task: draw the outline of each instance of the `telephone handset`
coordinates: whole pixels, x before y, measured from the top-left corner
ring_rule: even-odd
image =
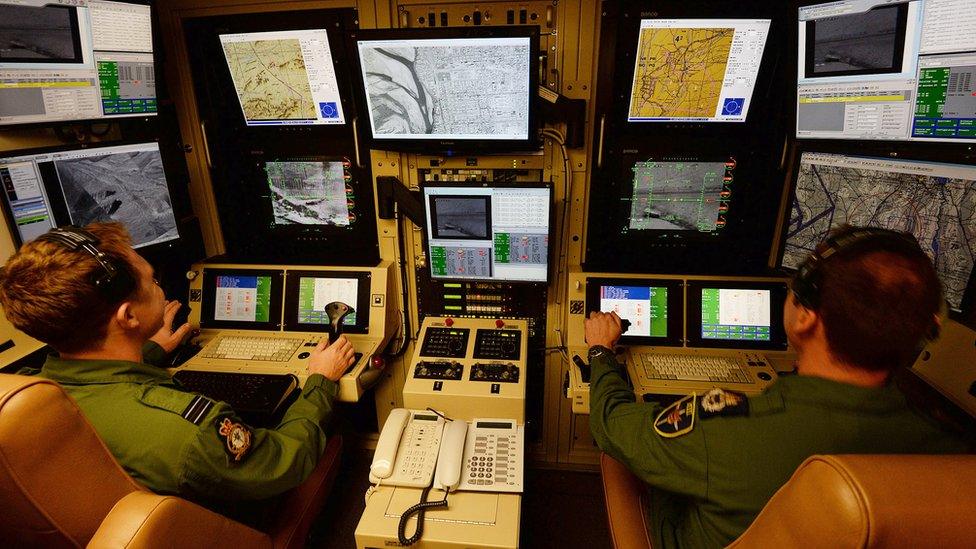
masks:
[[[434,413],[401,409],[393,409],[385,424],[379,438],[368,478],[372,483],[410,487],[427,487],[431,482],[441,443],[441,437],[444,426],[444,419]]]
[[[462,420],[455,420],[448,423],[444,430],[436,470],[433,487],[448,492],[456,490],[461,480],[461,474],[468,424]]]

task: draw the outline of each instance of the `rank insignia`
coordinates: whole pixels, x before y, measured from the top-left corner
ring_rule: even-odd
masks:
[[[224,448],[233,461],[238,462],[246,455],[251,446],[252,434],[250,429],[242,423],[234,423],[228,418],[224,418],[218,426],[218,434],[224,438]]]
[[[705,393],[699,401],[701,419],[705,419],[720,415],[725,416],[748,415],[748,399],[746,395],[742,393],[715,388]]]
[[[694,393],[677,401],[666,408],[656,417],[654,424],[654,429],[656,433],[662,437],[669,438],[676,438],[689,432],[693,429],[696,415],[696,403],[697,397]]]

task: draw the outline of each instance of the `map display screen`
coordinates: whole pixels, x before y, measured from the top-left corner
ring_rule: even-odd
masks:
[[[125,225],[132,237],[135,248],[167,242],[179,238],[176,220],[158,145],[153,143],[127,145],[45,153],[0,159],[0,180],[3,184],[5,199],[22,242],[29,242],[53,227],[68,224],[83,226],[96,222],[118,221]]]
[[[770,341],[771,307],[771,290],[755,289],[701,288],[701,337],[705,339]]]
[[[358,307],[358,279],[352,278],[300,277],[299,282],[297,316],[297,322],[301,324],[312,324],[327,325],[331,322],[324,308],[330,303],[336,301],[348,304],[354,308]],[[352,326],[356,324],[356,312],[352,311],[344,318],[342,324]]]
[[[271,292],[271,276],[216,276],[214,319],[218,321],[249,322],[265,323],[270,321]]]
[[[745,122],[762,59],[771,21],[767,19],[754,20],[742,19],[642,19],[640,28],[628,114],[628,122]]]
[[[344,124],[345,120],[327,30],[321,29],[232,34],[219,35],[220,41],[247,126],[318,124]]]
[[[802,153],[792,203],[781,266],[796,268],[833,229],[843,224],[878,227],[912,233],[932,260],[943,284],[947,301],[955,308],[959,308],[973,269],[976,252],[976,166],[959,165],[814,153]]]
[[[292,160],[266,161],[265,166],[272,201],[273,221],[275,225],[326,225],[348,227],[355,219],[351,212],[355,205],[353,190],[347,183],[349,178],[345,163],[339,161]]]
[[[601,285],[599,290],[600,294],[599,310],[603,312],[616,312],[621,319],[629,320],[631,324],[626,335],[632,337],[636,336],[645,337],[658,337],[665,338],[668,334],[668,287],[662,287],[608,285]]]
[[[424,199],[426,207],[428,255],[432,279],[476,279],[511,281],[545,282],[548,277],[551,190],[547,187],[485,187],[425,186]]]
[[[48,0],[0,0],[0,125],[100,119],[155,115],[157,111],[151,16],[150,5],[98,0],[52,2]]]
[[[530,104],[535,94],[530,84],[532,55],[531,40],[527,37],[468,38],[449,39],[358,40],[358,47],[373,139],[460,140],[529,140]]]
[[[705,233],[716,233],[725,228],[731,200],[735,168],[735,161],[731,159],[725,162],[666,161],[639,161],[634,164],[629,230],[694,231]]]

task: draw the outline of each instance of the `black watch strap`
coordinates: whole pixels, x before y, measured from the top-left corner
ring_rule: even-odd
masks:
[[[592,361],[594,358],[605,357],[613,357],[614,355],[613,351],[605,346],[600,345],[596,345],[589,348],[588,355],[588,359]]]

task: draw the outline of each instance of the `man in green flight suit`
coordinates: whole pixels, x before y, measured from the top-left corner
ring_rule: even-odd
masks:
[[[132,249],[130,237],[121,224],[91,224],[85,229],[56,229],[23,246],[9,259],[0,276],[0,303],[12,325],[54,348],[39,374],[59,383],[74,400],[124,469],[137,481],[156,492],[181,495],[219,509],[234,501],[263,499],[280,494],[302,483],[313,470],[326,446],[325,423],[331,413],[339,379],[353,360],[354,349],[343,336],[329,346],[326,337],[311,354],[308,378],[301,393],[274,429],[252,428],[241,421],[229,405],[189,392],[180,386],[158,364],[190,331],[189,325],[171,329],[180,303],[167,302],[148,262]]]
[[[637,402],[612,351],[622,331],[618,315],[594,312],[585,322],[585,338],[591,347],[590,428],[599,448],[625,465],[650,486],[649,530],[655,547],[723,547],[743,533],[774,493],[806,458],[814,454],[876,453],[965,453],[964,443],[912,409],[890,379],[894,370],[909,365],[926,339],[937,334],[942,289],[931,262],[911,236],[891,231],[845,227],[833,235],[800,267],[784,307],[784,327],[792,347],[797,353],[797,375],[781,377],[761,395],[751,397],[717,388],[703,395],[690,395],[668,407]]]

